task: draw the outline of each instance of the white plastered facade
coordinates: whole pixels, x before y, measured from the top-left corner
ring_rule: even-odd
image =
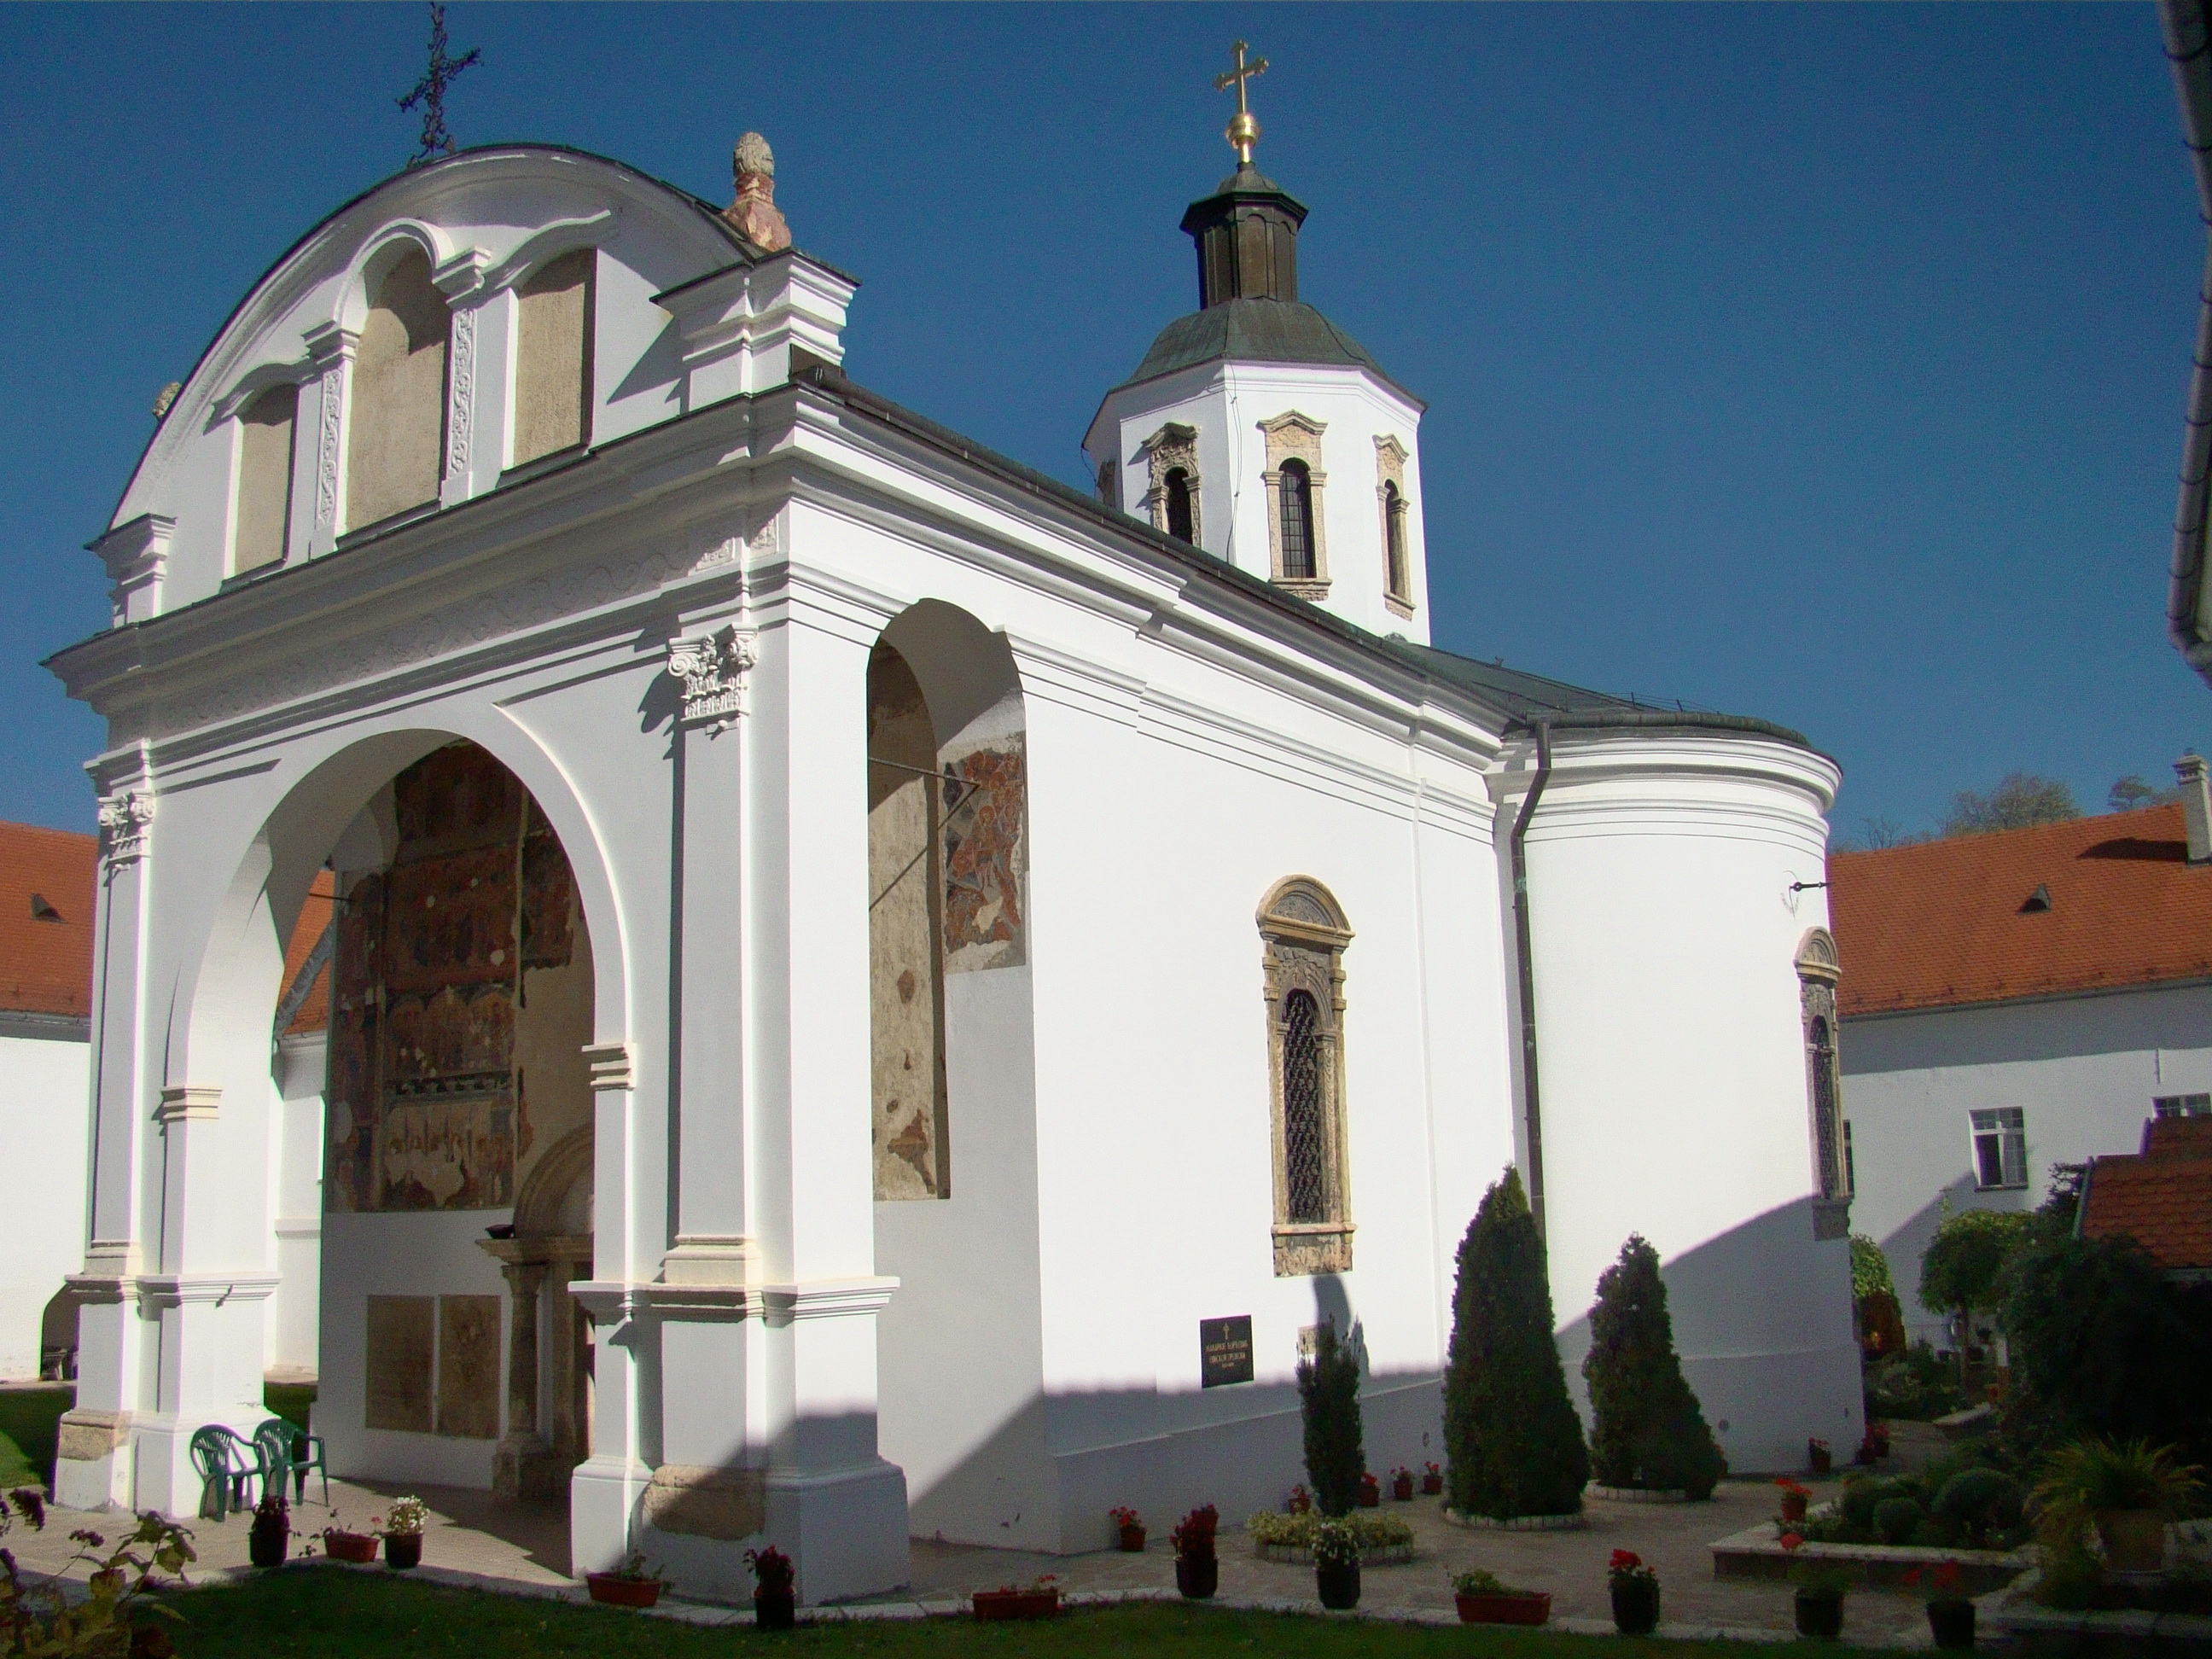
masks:
[[[741,249],[695,203],[616,165],[557,150],[471,152],[382,185],[311,234],[248,298],[184,389],[104,539],[119,626],[61,655],[56,671],[111,722],[94,779],[112,809],[94,1008],[100,1073],[80,1404],[64,1429],[62,1500],[193,1510],[187,1439],[204,1423],[252,1426],[284,1257],[269,1148],[281,1132],[269,1028],[286,938],[313,878],[397,772],[458,738],[485,749],[526,786],[565,849],[591,944],[591,1270],[569,1289],[591,1322],[590,1448],[567,1486],[578,1571],[641,1550],[694,1590],[741,1593],[744,1547],[769,1539],[793,1553],[807,1600],[871,1593],[905,1580],[908,1531],[1056,1551],[1098,1546],[1109,1506],[1257,1508],[1299,1478],[1294,1369],[1300,1329],[1332,1317],[1361,1335],[1371,1466],[1437,1458],[1455,1248],[1486,1187],[1526,1144],[1507,842],[1534,759],[1512,715],[1089,501],[958,445],[792,355],[837,363],[851,282],[803,255]],[[1737,1468],[1780,1468],[1856,1407],[1844,1246],[1817,1243],[1794,952],[1820,902],[1789,885],[1818,869],[1836,769],[1799,743],[1687,722],[1662,731],[1561,729],[1528,838],[1555,1303],[1570,1337],[1602,1265],[1638,1230],[1667,1255],[1685,1358]],[[959,705],[983,645],[1012,665],[1027,759],[1024,960],[949,982],[950,1198],[879,1204],[871,1173],[866,685],[871,650],[896,639],[933,708]],[[1206,549],[1255,575],[1263,421],[1295,406],[1348,446],[1328,466],[1330,609],[1371,630],[1426,637],[1414,410],[1362,373],[1224,369],[1116,428],[1123,460],[1155,416],[1211,429]],[[1286,877],[1322,884],[1347,918],[1344,1055],[1350,1272],[1276,1275],[1260,902]],[[356,535],[343,521],[346,349],[380,247],[422,244],[443,289],[476,313],[471,374],[452,374],[441,509]],[[491,1484],[488,1444],[361,1428],[362,1300],[383,1291],[504,1295],[477,1212],[328,1217],[321,1257],[319,1423],[343,1473]],[[562,465],[501,479],[502,316],[514,280],[583,238],[599,250],[592,441]],[[300,521],[281,567],[225,586],[235,410],[279,374],[301,383]],[[1412,620],[1383,612],[1375,437],[1402,443],[1413,514]],[[1250,1316],[1254,1381],[1201,1389],[1198,1322]],[[672,1485],[710,1495],[707,1525],[658,1500]],[[1374,614],[1352,603],[1352,549],[1365,545]]]
[[[43,1329],[48,1307],[82,1262],[84,1236],[88,1078],[86,1023],[83,1018],[0,1012],[0,1142],[8,1151],[0,1165],[0,1216],[6,1217],[6,1249],[0,1255],[0,1382],[33,1379],[41,1376]]]

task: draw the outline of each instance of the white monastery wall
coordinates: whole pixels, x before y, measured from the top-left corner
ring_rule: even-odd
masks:
[[[276,1074],[282,1126],[274,1141],[276,1181],[270,1200],[275,1223],[277,1284],[267,1330],[266,1369],[285,1376],[313,1376],[318,1372],[321,1233],[327,1035],[321,1031],[283,1036],[278,1041]]]
[[[1685,738],[1672,743],[1565,733],[1527,838],[1538,1024],[1540,1126],[1553,1301],[1577,1395],[1597,1278],[1635,1231],[1662,1255],[1679,1353],[1732,1468],[1742,1472],[1801,1468],[1808,1435],[1854,1445],[1861,1431],[1857,1355],[1850,1323],[1846,1241],[1815,1242],[1810,1200],[1817,1190],[1795,955],[1806,929],[1826,924],[1823,894],[1789,891],[1791,882],[1820,879],[1832,763],[1782,744]]]
[[[2154,1096],[2212,1091],[2212,985],[2185,984],[2094,995],[1855,1018],[1844,1021],[1839,1042],[1846,1115],[1851,1125],[1857,1185],[1852,1225],[1881,1243],[1890,1262],[1909,1336],[1948,1347],[1946,1320],[1918,1302],[1921,1259],[1947,1209],[2033,1210],[2046,1195],[2051,1164],[2138,1150]],[[2027,1140],[2027,1184],[2021,1188],[1978,1188],[1972,1139],[1972,1111],[2001,1107],[2021,1109]]]
[[[40,1373],[42,1322],[48,1304],[82,1264],[86,1233],[88,1073],[89,1046],[81,1033],[74,1037],[15,1035],[0,1024],[0,1214],[6,1217],[8,1248],[0,1257],[0,1381],[36,1378]]]

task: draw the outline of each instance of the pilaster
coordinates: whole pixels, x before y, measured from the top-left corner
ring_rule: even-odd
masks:
[[[358,333],[332,320],[307,331],[305,342],[316,376],[302,386],[300,420],[315,433],[308,556],[320,556],[332,550],[342,531],[347,418],[351,371],[358,343]],[[295,482],[293,497],[296,504],[302,497],[302,488]]]

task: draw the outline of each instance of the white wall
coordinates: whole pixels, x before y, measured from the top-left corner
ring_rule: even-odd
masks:
[[[82,1263],[85,1248],[89,1099],[88,1050],[82,1021],[73,1023],[73,1037],[22,1036],[23,1030],[61,1023],[0,1013],[0,1381],[37,1377],[40,1373],[42,1319],[47,1304]]]
[[[267,1370],[287,1381],[313,1381],[319,1370],[319,1327],[327,1033],[319,1031],[280,1037],[276,1071],[282,1132],[275,1138],[276,1184],[273,1200],[278,1284],[267,1327]]]
[[[1840,1053],[1857,1182],[1852,1225],[1881,1243],[1889,1261],[1910,1336],[1947,1346],[1944,1318],[1921,1306],[1917,1294],[1922,1257],[1948,1204],[1951,1208],[2033,1209],[2046,1196],[2051,1164],[2138,1150],[2154,1096],[2212,1091],[2212,986],[2191,984],[2096,995],[1849,1018],[1842,1024]],[[2029,1148],[2027,1188],[1977,1191],[1970,1112],[2003,1106],[2022,1109]]]

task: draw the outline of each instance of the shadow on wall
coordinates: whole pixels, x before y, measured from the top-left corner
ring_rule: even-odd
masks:
[[[1900,1313],[1911,1340],[1926,1339],[1940,1348],[1950,1345],[1948,1315],[1927,1310],[1918,1296],[1923,1257],[1946,1215],[1976,1208],[2013,1212],[2033,1208],[2041,1200],[2033,1188],[1978,1189],[1974,1174],[1969,1170],[1954,1177],[1927,1203],[1880,1242],[1897,1288]]]
[[[1807,1439],[1819,1436],[1842,1448],[1856,1447],[1863,1434],[1863,1394],[1850,1296],[1848,1244],[1842,1239],[1814,1243],[1810,1197],[1774,1208],[1662,1264],[1676,1351],[1734,1475],[1790,1472],[1805,1468]],[[1584,1291],[1582,1314],[1559,1328],[1557,1339],[1572,1397],[1588,1430],[1590,1410],[1582,1367],[1590,1346],[1589,1307],[1595,1297],[1595,1283]],[[1563,1293],[1554,1298],[1561,1307],[1576,1305]]]

